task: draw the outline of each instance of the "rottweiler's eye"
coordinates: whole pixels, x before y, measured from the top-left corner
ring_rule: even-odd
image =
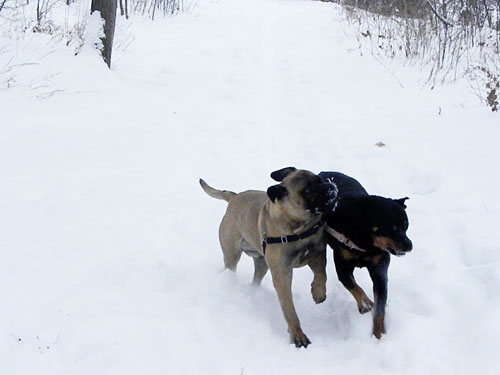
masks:
[[[395,226],[397,225],[393,226],[393,230],[396,232],[405,232],[407,228],[407,226],[405,227],[406,226],[400,227],[402,226]]]
[[[373,226],[375,227],[372,227],[372,230],[375,234],[377,232],[379,228],[377,226]]]

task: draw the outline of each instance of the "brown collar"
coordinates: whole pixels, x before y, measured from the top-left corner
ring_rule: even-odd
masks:
[[[367,251],[357,246],[356,244],[339,232],[327,225],[325,225],[325,231],[335,238],[338,241],[347,247],[351,250],[356,250],[362,252],[367,252]]]

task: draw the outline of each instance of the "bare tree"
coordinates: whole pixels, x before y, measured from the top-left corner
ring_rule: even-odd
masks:
[[[498,111],[500,107],[500,0],[323,0],[339,2],[344,5],[348,19],[359,26],[358,38],[367,38],[373,54],[384,54],[388,57],[404,56],[409,60],[418,61],[429,68],[427,83],[433,86],[441,82],[452,82],[462,77],[468,77],[474,91],[494,111]]]
[[[105,37],[101,38],[103,46],[101,52],[104,60],[109,68],[111,65],[111,59],[113,40],[115,27],[117,4],[117,0],[92,0],[91,7],[91,13],[99,10],[101,17],[104,21],[104,36]]]

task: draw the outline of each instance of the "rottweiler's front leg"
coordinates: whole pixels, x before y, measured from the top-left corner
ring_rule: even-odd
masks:
[[[266,262],[267,260],[271,272],[273,284],[277,293],[284,317],[287,323],[291,342],[297,347],[307,347],[311,342],[301,329],[300,322],[293,303],[291,287],[292,281],[292,275],[293,271],[291,266],[284,264],[280,260],[266,254]]]
[[[352,295],[355,299],[357,303],[358,311],[363,314],[371,310],[373,306],[373,303],[368,297],[362,288],[357,284],[353,275],[354,265],[343,258],[342,255],[336,253],[335,250],[334,255],[335,264],[337,275],[339,280],[344,286]]]
[[[387,273],[390,261],[390,256],[388,254],[382,258],[380,262],[368,268],[373,284],[373,289],[375,301],[375,309],[373,319],[373,335],[378,339],[380,339],[382,335],[386,333],[384,320],[385,316],[385,310],[387,299],[387,288],[388,280]]]

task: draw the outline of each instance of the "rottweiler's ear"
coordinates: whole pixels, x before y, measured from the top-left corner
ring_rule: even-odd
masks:
[[[288,192],[286,188],[278,184],[279,185],[274,185],[268,188],[267,190],[267,194],[270,200],[274,203],[278,200],[284,197],[288,194]]]
[[[397,203],[402,206],[402,207],[406,209],[408,207],[405,205],[405,201],[409,199],[410,198],[406,197],[404,198],[393,200]]]
[[[288,167],[272,172],[270,177],[276,181],[280,182],[289,174],[294,171],[296,171],[296,168],[294,167]]]

